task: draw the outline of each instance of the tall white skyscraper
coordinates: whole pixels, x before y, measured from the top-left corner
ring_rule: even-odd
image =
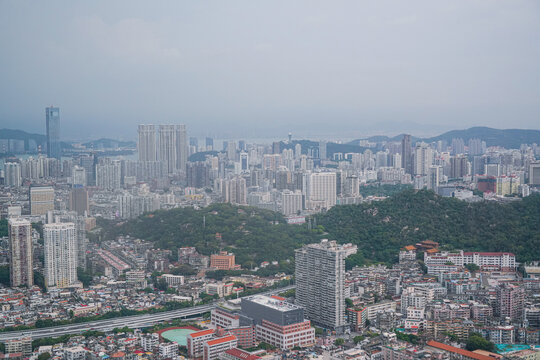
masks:
[[[308,176],[307,191],[309,202],[309,209],[329,209],[336,204],[336,172],[318,172],[316,173],[312,173]]]
[[[357,246],[350,244],[339,245],[334,241],[324,239],[318,244],[309,244],[295,251],[296,304],[304,307],[306,316],[315,324],[342,332],[346,326],[345,317],[345,258],[357,252]]]
[[[430,148],[428,144],[422,142],[417,144],[414,153],[414,175],[419,175],[424,176],[428,175],[429,169],[433,162],[433,152],[431,148]]]
[[[138,126],[138,155],[139,161],[157,161],[156,146],[156,129],[155,125],[144,125],[142,124]]]
[[[96,166],[96,184],[98,188],[111,191],[117,190],[121,188],[121,164],[120,160],[114,160],[106,159],[101,163]]]
[[[76,228],[74,223],[55,223],[44,225],[43,229],[44,237],[45,273],[45,280],[47,288],[52,287],[67,287],[77,282],[77,251]]]
[[[282,193],[282,213],[287,216],[290,215],[295,215],[299,212],[303,210],[303,196],[301,191],[297,190],[293,192],[289,190],[284,190]]]
[[[31,236],[32,230],[30,221],[18,218],[10,218],[8,221],[8,227],[10,251],[10,278],[11,286],[14,287],[25,285],[29,287],[33,286],[33,255],[32,240]]]
[[[186,173],[186,165],[188,158],[188,151],[187,136],[186,125],[181,124],[179,125],[175,125],[176,133],[176,153],[177,169],[179,172]]]
[[[177,143],[176,136],[176,130],[175,125],[159,125],[158,135],[159,151],[159,161],[163,162],[164,169],[166,173],[171,174],[176,173],[177,165],[176,159],[177,153],[176,147]]]

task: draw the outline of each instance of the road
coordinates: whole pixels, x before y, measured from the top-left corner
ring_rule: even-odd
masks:
[[[52,327],[20,331],[13,331],[0,333],[0,342],[11,339],[15,339],[23,337],[31,337],[35,339],[46,337],[56,337],[67,334],[75,334],[90,330],[109,331],[115,328],[120,328],[126,326],[133,328],[138,328],[147,327],[163,321],[200,315],[210,311],[215,307],[215,304],[208,304],[204,305],[199,305],[187,308],[156,313],[152,314],[136,315],[96,321]],[[292,285],[289,286],[261,293],[267,295],[283,292],[296,287]]]

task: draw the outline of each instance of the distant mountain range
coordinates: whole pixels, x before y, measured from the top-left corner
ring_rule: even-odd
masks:
[[[461,138],[466,142],[472,138],[478,138],[486,142],[486,146],[501,146],[507,148],[519,148],[521,144],[530,144],[535,143],[540,144],[540,130],[514,129],[497,129],[486,127],[474,127],[464,130],[455,130],[449,131],[437,136],[429,138],[421,138],[412,136],[412,142],[423,141],[429,143],[441,140],[451,142],[453,138]],[[366,140],[377,143],[386,142],[400,142],[404,134],[401,134],[393,137],[383,136],[374,136],[363,139],[359,139],[348,142],[352,145],[358,145],[361,140]]]
[[[46,135],[29,133],[22,130],[12,129],[0,129],[0,139],[24,141],[24,151],[31,152],[35,152],[37,147],[41,146],[42,150],[46,148]],[[103,150],[101,149],[128,148],[136,148],[136,143],[133,141],[122,141],[105,138],[94,140],[81,144],[88,149]],[[63,149],[73,149],[72,142],[66,142],[62,141],[61,145]]]

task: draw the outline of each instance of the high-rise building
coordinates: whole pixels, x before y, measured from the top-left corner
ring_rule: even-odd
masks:
[[[401,150],[401,167],[405,169],[405,173],[412,174],[412,157],[411,150],[412,152],[411,146],[412,148],[411,139],[411,135],[405,134],[403,136]]]
[[[457,155],[466,153],[465,152],[465,147],[464,140],[461,138],[453,138],[452,141],[451,145],[452,149],[452,155]]]
[[[157,161],[156,146],[156,129],[155,125],[144,125],[142,124],[138,126],[138,157],[139,161]]]
[[[54,204],[55,194],[54,189],[50,186],[31,186],[29,190],[30,214],[33,215],[46,215],[48,211],[54,210]]]
[[[327,158],[327,142],[325,141],[319,141],[319,158],[322,160],[326,160]]]
[[[248,153],[246,152],[241,152],[240,155],[240,168],[242,172],[248,171],[249,169],[249,162]]]
[[[433,162],[433,152],[429,145],[425,143],[421,142],[416,144],[416,147],[414,153],[414,175],[419,175],[424,176],[428,175],[429,168]]]
[[[14,287],[25,285],[29,287],[33,286],[33,259],[32,236],[31,238],[32,228],[29,220],[17,218],[10,218],[8,221],[8,227],[10,251],[10,276],[11,286]]]
[[[121,162],[118,160],[114,160],[106,159],[96,166],[96,184],[98,188],[111,191],[117,190],[121,188]]]
[[[532,162],[529,167],[529,184],[532,185],[540,185],[540,162]]]
[[[290,215],[295,215],[303,210],[303,196],[300,190],[293,191],[287,190],[282,191],[282,213],[287,216]]]
[[[4,165],[4,185],[14,187],[19,187],[22,185],[21,168],[20,164],[15,162],[5,162]]]
[[[329,209],[336,204],[336,172],[316,172],[318,173],[313,173],[308,176],[307,191],[309,203],[307,207],[311,209]]]
[[[60,129],[60,124],[59,107],[46,107],[46,125],[47,147],[47,154],[49,158],[61,159]]]
[[[178,124],[180,125],[175,125],[176,137],[176,159],[177,163],[176,166],[177,170],[183,173],[186,171],[186,164],[188,160],[188,149],[187,136],[186,125],[182,124]],[[197,147],[197,143],[195,140],[195,150]]]
[[[201,161],[199,162],[188,162],[186,168],[186,178],[188,187],[201,188],[206,187],[210,185],[210,166],[205,163]]]
[[[159,147],[159,161],[161,161],[167,174],[171,174],[176,173],[177,165],[176,156],[177,158],[177,154],[176,125],[159,125],[158,135]]]
[[[442,174],[442,167],[438,165],[432,165],[429,167],[427,183],[427,188],[436,192],[439,186]]]
[[[69,207],[71,211],[75,211],[79,215],[89,214],[89,210],[88,191],[83,187],[79,186],[74,188],[70,191],[69,198]]]
[[[205,138],[205,142],[206,150],[208,151],[212,151],[214,149],[214,145],[213,138],[209,137],[207,137]]]
[[[87,186],[87,182],[86,171],[83,167],[75,165],[76,166],[73,166],[71,174],[72,178],[72,182],[71,182],[73,186]]]
[[[512,320],[519,320],[523,319],[524,300],[525,294],[524,288],[518,285],[501,283],[496,289],[496,300],[495,315],[502,318],[508,317]]]
[[[345,258],[357,252],[356,245],[349,244],[339,245],[335,242],[324,239],[318,244],[305,245],[300,249],[295,250],[296,304],[304,307],[307,317],[315,324],[341,332],[346,325],[345,318]]]
[[[450,174],[450,178],[461,178],[468,175],[468,162],[467,157],[466,157],[462,155],[459,155],[451,157],[450,162],[451,167]]]
[[[76,234],[76,228],[74,223],[54,223],[52,224],[47,224],[43,226],[44,242],[45,268],[45,280],[47,288],[54,287],[69,287],[77,282],[77,264],[78,260]]]

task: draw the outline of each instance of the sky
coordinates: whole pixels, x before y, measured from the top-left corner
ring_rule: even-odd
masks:
[[[245,138],[286,137],[290,131],[295,138],[352,138],[378,134],[395,135],[406,132],[421,136],[434,135],[447,130],[480,126],[540,129],[540,1],[505,0],[389,1],[340,0],[204,1],[137,1],[133,0],[99,1],[30,1],[0,0],[0,128],[14,128],[45,134],[45,106],[60,106],[62,139],[83,140],[100,138],[135,139],[137,124],[185,123],[192,137]]]

